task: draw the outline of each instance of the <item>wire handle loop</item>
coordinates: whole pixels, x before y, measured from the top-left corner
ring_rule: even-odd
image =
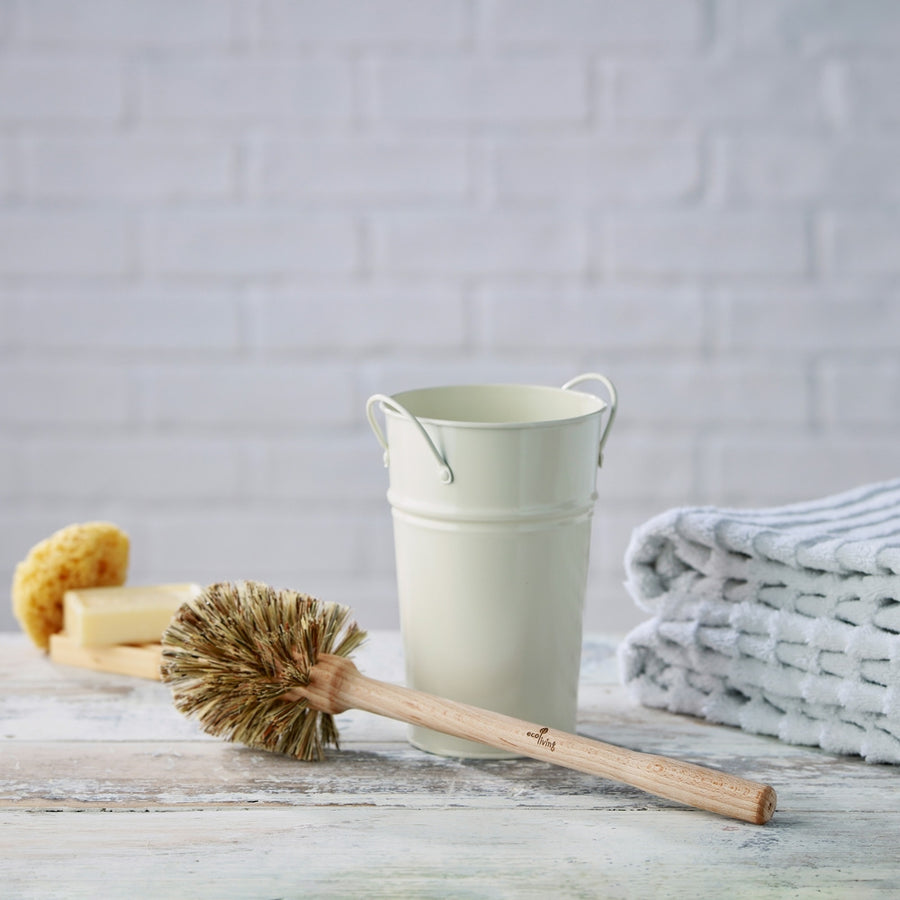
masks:
[[[609,412],[605,427],[601,434],[598,451],[598,466],[602,467],[604,447],[617,412],[617,392],[610,379],[600,373],[584,373],[573,378],[563,385],[562,389],[569,390],[578,385],[590,381],[598,381],[605,386],[609,396],[608,408]]]
[[[368,400],[366,406],[366,412],[368,420],[376,438],[384,451],[384,466],[389,467],[390,455],[389,446],[382,430],[375,417],[375,406],[379,403],[385,408],[389,409],[405,417],[415,426],[422,436],[438,465],[438,477],[443,484],[451,484],[454,478],[452,470],[432,439],[419,420],[408,410],[393,398],[384,394],[374,394]]]

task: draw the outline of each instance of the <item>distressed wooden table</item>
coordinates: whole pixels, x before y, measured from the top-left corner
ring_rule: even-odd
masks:
[[[779,793],[779,809],[768,826],[748,825],[660,800],[629,787],[528,760],[466,762],[427,755],[407,745],[404,725],[359,712],[340,715],[342,748],[317,765],[259,752],[210,738],[172,709],[167,688],[159,683],[53,665],[20,635],[0,634],[0,895],[12,898],[138,897],[142,898],[407,897],[837,897],[896,896],[900,886],[900,771],[634,706],[617,683],[613,640],[593,636],[584,643],[579,732],[636,749],[680,757],[771,783]],[[377,631],[355,657],[362,672],[385,680],[403,681],[399,635]]]

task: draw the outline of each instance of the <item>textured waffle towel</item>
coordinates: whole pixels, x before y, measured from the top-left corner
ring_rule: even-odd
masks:
[[[622,679],[641,703],[740,727],[751,732],[776,736],[789,743],[819,746],[830,752],[861,755],[871,762],[900,763],[900,482],[900,478],[811,502],[758,510],[687,508],[667,511],[635,530],[625,557],[628,590],[638,605],[654,615],[628,635],[619,652]]]

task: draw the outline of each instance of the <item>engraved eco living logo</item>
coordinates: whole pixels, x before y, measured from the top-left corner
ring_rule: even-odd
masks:
[[[543,727],[537,732],[528,732],[526,733],[528,737],[536,739],[538,745],[548,748],[551,752],[555,751],[556,741],[545,737],[549,730],[547,727]]]

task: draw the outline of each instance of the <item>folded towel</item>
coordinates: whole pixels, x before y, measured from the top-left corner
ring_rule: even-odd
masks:
[[[860,755],[872,762],[900,763],[900,482],[899,478],[810,502],[757,510],[719,509],[708,507],[674,509],[657,516],[635,530],[625,556],[626,586],[636,603],[654,616],[628,634],[618,653],[622,678],[639,702],[834,752]]]

